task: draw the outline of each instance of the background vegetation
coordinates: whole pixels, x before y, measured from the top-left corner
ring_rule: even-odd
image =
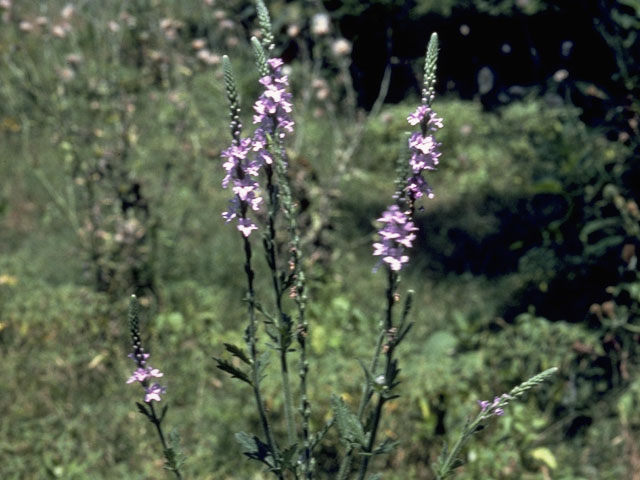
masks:
[[[406,119],[417,99],[422,57],[430,31],[439,31],[442,47],[436,111],[443,117],[441,169],[430,178],[437,195],[418,216],[420,236],[403,284],[416,290],[415,330],[402,353],[404,395],[392,404],[383,429],[402,443],[392,454],[375,462],[388,479],[432,479],[430,465],[481,399],[492,398],[546,367],[560,366],[558,381],[510,407],[506,415],[472,440],[460,478],[539,479],[640,478],[640,283],[636,256],[640,245],[640,184],[638,115],[640,1],[584,0],[579,8],[551,0],[274,2],[269,4],[296,101],[297,137],[289,149],[294,186],[301,208],[311,304],[313,424],[319,429],[329,411],[329,384],[349,402],[357,401],[358,358],[367,358],[380,310],[384,278],[371,273],[373,224],[392,193],[391,173],[402,150]],[[131,371],[126,314],[127,295],[137,292],[145,306],[143,330],[169,386],[170,422],[181,434],[188,478],[263,478],[230,438],[257,418],[243,388],[214,367],[224,342],[241,342],[244,319],[241,254],[236,233],[219,218],[229,192],[221,191],[221,152],[229,143],[226,102],[221,78],[220,55],[231,55],[247,113],[258,89],[247,40],[255,28],[252,3],[238,0],[93,2],[1,1],[0,41],[0,389],[0,478],[162,478],[162,462],[151,427],[134,409],[139,392],[123,384]],[[336,435],[329,435],[319,457],[321,477],[330,479],[338,447]],[[328,31],[319,30],[320,18],[330,18]],[[281,405],[269,404],[272,415],[279,415]]]

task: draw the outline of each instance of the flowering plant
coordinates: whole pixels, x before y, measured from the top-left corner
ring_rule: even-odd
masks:
[[[435,134],[444,124],[431,107],[435,94],[438,36],[431,35],[426,54],[421,104],[407,118],[408,124],[416,129],[408,138],[408,158],[400,159],[393,202],[377,220],[383,225],[378,232],[379,239],[373,243],[373,255],[380,258],[374,270],[383,270],[387,278],[384,314],[376,327],[377,337],[369,364],[362,363],[364,374],[358,408],[354,414],[340,396],[334,395],[331,402],[333,412],[324,426],[316,430],[310,421],[312,404],[308,394],[309,368],[307,349],[311,331],[306,312],[308,299],[297,220],[297,206],[292,197],[288,174],[288,161],[285,142],[294,132],[292,97],[281,59],[272,55],[275,47],[269,14],[262,0],[256,0],[261,39],[251,38],[260,77],[261,93],[253,106],[253,133],[243,136],[239,96],[229,57],[223,57],[224,78],[230,113],[231,144],[222,154],[224,171],[222,188],[231,188],[232,196],[223,217],[228,223],[234,221],[243,246],[246,283],[247,322],[243,346],[225,344],[226,351],[236,359],[215,358],[218,368],[249,385],[259,418],[260,433],[237,432],[236,437],[246,456],[261,463],[276,478],[312,479],[317,476],[316,448],[334,426],[344,447],[336,478],[343,480],[354,477],[365,480],[373,457],[390,452],[397,443],[388,438],[378,439],[385,404],[398,398],[400,368],[395,353],[413,326],[409,318],[412,305],[413,291],[406,292],[402,310],[398,313],[396,307],[402,297],[400,272],[410,264],[408,252],[415,242],[417,229],[414,219],[417,201],[435,196],[424,175],[438,167],[440,153]],[[135,305],[131,313],[133,355],[137,368],[127,383],[140,382],[145,389],[144,404],[138,404],[139,409],[156,427],[164,449],[167,468],[180,478],[180,463],[175,449],[166,445],[161,427],[167,408],[157,417],[152,403],[160,400],[166,389],[153,381],[163,374],[147,364],[149,356],[141,346]],[[556,371],[551,368],[492,401],[482,401],[476,419],[466,425],[459,440],[450,451],[446,450],[435,468],[438,478],[445,478],[460,464],[457,454],[471,435],[491,417],[502,415],[508,402],[541,383]],[[261,383],[267,371],[269,353],[275,353],[279,359],[284,424],[282,436],[274,424],[275,414],[267,410]],[[255,287],[254,234],[260,232],[274,297],[271,303],[258,298]],[[298,361],[297,389],[290,375],[292,359]],[[279,225],[284,225],[286,241],[276,234]]]

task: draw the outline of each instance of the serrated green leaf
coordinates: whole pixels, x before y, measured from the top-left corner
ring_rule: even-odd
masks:
[[[332,395],[331,403],[336,419],[336,423],[341,439],[342,439],[349,444],[356,444],[363,447],[365,446],[365,435],[364,428],[357,416],[349,412],[348,408],[342,399],[336,395]]]
[[[248,365],[251,365],[251,362],[243,350],[235,345],[227,343],[224,343],[225,349],[235,357],[239,358],[242,361]]]
[[[281,465],[282,469],[289,469],[293,470],[295,468],[297,453],[298,451],[297,444],[294,444],[281,452]]]
[[[272,461],[271,463],[272,456],[267,444],[261,441],[257,436],[248,434],[245,432],[239,432],[235,434],[236,441],[240,444],[245,455],[250,458],[264,463],[270,467],[272,467]]]
[[[242,381],[252,385],[252,382],[248,375],[231,364],[225,360],[220,358],[213,357],[217,364],[217,368],[230,374],[232,378],[237,378]]]
[[[388,438],[387,438],[373,450],[372,455],[380,455],[390,453],[399,443],[398,441],[394,441]]]

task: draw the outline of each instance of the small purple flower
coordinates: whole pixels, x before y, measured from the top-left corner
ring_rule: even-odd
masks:
[[[428,105],[422,104],[417,107],[416,111],[409,115],[407,118],[408,123],[413,126],[420,124],[425,124],[428,130],[435,131],[443,126],[442,122],[442,118],[438,117]]]
[[[404,248],[412,248],[412,243],[416,236],[414,232],[418,230],[406,214],[402,211],[398,205],[392,205],[386,210],[378,221],[386,225],[378,232],[381,241],[373,244],[374,249],[373,256],[382,256],[381,261],[388,264],[392,271],[397,271],[401,270],[402,266],[409,261],[409,257],[404,254]]]
[[[510,395],[505,393],[500,396],[496,396],[492,402],[484,400],[477,402],[480,407],[482,416],[486,419],[492,416],[503,416],[505,412],[504,413],[504,408],[512,398]]]
[[[416,111],[411,114],[407,117],[407,120],[410,125],[414,126],[422,122],[429,111],[428,105],[422,104],[417,107]]]
[[[148,366],[144,368],[139,368],[135,370],[133,374],[126,383],[131,383],[138,382],[142,383],[148,379],[152,377],[162,377],[163,373],[158,370]]]
[[[246,237],[248,237],[253,230],[257,230],[258,228],[250,219],[246,218],[242,218],[238,220],[238,230]]]
[[[253,136],[251,140],[252,142],[252,151],[256,153],[256,165],[261,166],[266,165],[270,165],[273,163],[273,159],[268,147],[267,135],[265,131],[262,127],[258,127],[255,131]]]
[[[160,395],[166,393],[166,387],[161,386],[155,382],[154,384],[145,388],[145,397],[144,402],[149,403],[152,401],[161,401],[161,397]]]

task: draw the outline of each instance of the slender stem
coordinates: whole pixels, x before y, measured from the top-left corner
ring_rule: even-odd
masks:
[[[297,338],[300,349],[299,366],[300,388],[300,412],[302,419],[303,459],[303,474],[307,480],[313,480],[313,462],[311,448],[311,437],[310,428],[311,406],[308,400],[307,387],[307,377],[309,368],[307,358],[307,351],[306,346],[309,333],[309,326],[306,317],[306,305],[305,278],[301,266],[299,236],[297,229],[295,213],[293,205],[290,201],[287,207],[290,222],[291,248],[291,260],[293,264],[295,279],[295,299],[298,309],[298,323],[297,327],[298,333]]]
[[[279,465],[279,461],[277,449],[266,413],[259,385],[260,383],[260,375],[257,355],[256,336],[255,299],[255,294],[253,284],[254,274],[251,264],[252,251],[249,239],[243,235],[244,248],[245,254],[245,272],[247,276],[248,288],[248,312],[250,324],[249,325],[248,337],[251,361],[252,365],[252,385],[262,427],[268,443],[273,459],[274,472],[279,479],[285,479]]]
[[[155,426],[159,437],[163,447],[163,452],[168,461],[169,460],[166,455],[168,448],[164,436],[161,425],[161,420],[157,416],[153,403],[149,402],[148,404],[150,408],[152,414],[151,421]],[[176,464],[167,464],[171,467],[170,469],[174,474],[178,480],[182,480],[182,476]]]
[[[369,440],[366,451],[369,455],[373,451],[373,447],[378,428],[384,402],[383,397],[379,397],[374,416],[374,421],[370,435]],[[363,456],[358,475],[358,480],[363,480],[365,477],[371,457],[370,455]]]
[[[159,419],[156,414],[155,409],[152,402],[149,402],[148,404],[151,410],[152,414],[152,422],[155,426],[157,431],[164,450],[168,449],[166,443],[161,426],[161,423]]]
[[[474,431],[476,430],[483,419],[483,415],[479,414],[472,422],[466,425],[462,433],[456,442],[445,460],[441,465],[438,470],[436,478],[439,480],[443,479],[448,476],[451,471],[454,462],[458,456],[460,450]]]
[[[384,395],[380,394],[377,402],[371,431],[369,435],[369,441],[365,453],[369,454],[362,457],[358,477],[359,480],[363,480],[366,474],[375,442],[384,404],[387,400]],[[395,296],[397,284],[397,274],[393,272],[390,268],[387,268],[388,274],[387,303],[386,316],[384,328],[382,332],[382,336],[392,331],[393,325],[393,308],[395,304]],[[385,356],[386,360],[385,371],[385,385],[389,391],[392,387],[392,379],[391,379],[393,364],[394,341],[391,337],[385,347]]]
[[[267,251],[268,263],[271,270],[275,301],[278,312],[280,339],[279,344],[282,382],[283,388],[285,415],[287,430],[287,436],[289,445],[295,444],[297,440],[295,420],[293,412],[293,401],[288,372],[288,365],[287,356],[289,348],[290,338],[290,325],[285,324],[286,315],[283,309],[282,302],[282,287],[278,278],[277,261],[277,257],[275,243],[275,225],[277,194],[275,185],[273,183],[273,170],[267,165],[270,168],[265,168],[268,194],[270,205],[268,223],[268,239],[265,243]]]
[[[291,293],[295,300],[297,307],[298,314],[296,331],[300,352],[299,361],[300,401],[299,412],[302,418],[302,426],[301,430],[303,444],[301,469],[305,479],[309,480],[313,479],[313,465],[310,427],[311,408],[307,393],[307,381],[308,367],[306,346],[309,333],[309,326],[306,317],[306,306],[307,298],[305,288],[306,281],[301,263],[301,257],[300,238],[297,225],[296,207],[292,199],[291,190],[286,172],[285,161],[285,152],[280,144],[275,159],[275,168],[280,187],[280,198],[285,216],[289,222],[289,267],[290,271],[287,283],[292,282],[293,286]]]
[[[307,480],[313,479],[313,473],[311,445],[311,437],[309,423],[310,423],[311,409],[307,394],[307,383],[308,363],[306,359],[306,342],[307,328],[306,320],[304,318],[304,310],[300,312],[301,320],[299,323],[300,330],[299,334],[300,356],[300,391],[301,395],[300,402],[300,411],[303,419],[302,423],[303,453],[303,473]]]
[[[367,380],[363,385],[360,401],[357,413],[358,418],[362,420],[365,409],[373,394],[373,390]],[[351,467],[351,463],[354,447],[349,447],[341,463],[337,479],[340,480],[345,480]],[[370,372],[374,372],[377,368],[377,366],[384,339],[384,331],[381,331],[379,335],[373,357],[370,366]]]
[[[373,375],[378,368],[378,364],[387,331],[391,329],[392,325],[392,311],[395,301],[396,274],[389,269],[388,270],[387,307],[384,322],[380,321],[380,331],[370,366],[370,371]],[[357,414],[359,419],[362,420],[366,408],[373,395],[373,389],[368,381],[363,384],[362,392]],[[349,475],[354,448],[349,447],[341,463],[337,479],[340,480],[346,480]],[[388,360],[387,365],[385,378],[388,378],[388,369],[391,363]]]
[[[369,438],[369,441],[365,452],[370,455],[363,456],[359,472],[358,479],[363,480],[366,474],[373,450],[382,414],[383,405],[388,400],[382,395],[380,395],[377,403],[373,419],[373,423]],[[386,354],[386,361],[385,378],[389,378],[391,371],[393,351],[393,347],[391,345]]]
[[[285,413],[289,446],[295,444],[297,439],[295,421],[293,413],[293,403],[288,372],[288,364],[286,356],[287,354],[287,349],[281,347],[280,354],[283,388],[285,407]]]

